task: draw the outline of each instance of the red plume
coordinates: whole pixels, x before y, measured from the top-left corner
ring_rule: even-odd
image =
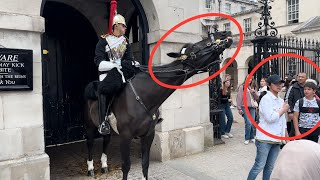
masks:
[[[113,19],[115,15],[117,7],[117,1],[115,0],[111,0],[110,5],[110,13],[109,26],[108,31],[110,35],[112,31],[112,27]]]

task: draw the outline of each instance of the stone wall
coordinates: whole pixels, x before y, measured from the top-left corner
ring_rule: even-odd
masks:
[[[151,151],[151,159],[162,161],[187,155],[204,151],[204,142],[212,143],[212,126],[209,120],[209,93],[208,82],[199,86],[187,89],[177,90],[167,99],[161,107],[161,111],[164,121],[156,127],[156,134]],[[164,33],[178,23],[188,18],[199,14],[199,2],[193,1],[186,3],[182,0],[170,0],[154,1],[154,5],[155,11],[151,12],[149,9],[145,9],[151,31],[148,35],[148,41],[150,44],[150,53],[156,43]],[[154,56],[153,63],[158,64],[168,64],[174,60],[166,55],[168,52],[178,52],[185,43],[194,43],[201,40],[200,31],[199,20],[195,20],[179,28],[173,33],[168,36],[162,43]],[[208,76],[208,73],[194,76],[185,82],[185,84],[193,83]],[[151,2],[141,1],[144,7]]]
[[[9,48],[29,49],[33,50],[33,76],[34,90],[30,92],[0,92],[0,143],[7,145],[0,148],[0,179],[49,179],[50,174],[49,163],[49,158],[44,151],[43,113],[42,98],[42,92],[41,39],[41,34],[44,30],[44,19],[40,16],[41,6],[41,0],[22,1],[18,0],[3,0],[0,9],[0,45]],[[162,105],[161,110],[164,120],[162,124],[157,126],[156,136],[152,148],[152,158],[159,160],[165,160],[204,151],[205,143],[212,144],[212,126],[209,121],[209,95],[208,82],[198,86],[190,89],[178,90]],[[191,1],[187,3],[183,0],[140,0],[145,11],[149,25],[148,41],[151,51],[155,44],[164,33],[179,22],[192,16],[199,14],[199,1]],[[186,43],[193,43],[201,41],[199,20],[195,20],[178,29],[162,43],[154,58],[154,64],[166,64],[173,61],[165,53],[177,51]],[[102,24],[107,22],[103,19],[96,19],[93,11],[87,11],[86,6],[79,6],[80,2],[75,8],[86,16],[99,35],[102,28]],[[189,79],[186,84],[195,82],[208,76],[207,74],[200,74]],[[81,0],[67,2],[72,6]],[[96,9],[96,13],[105,10]]]
[[[44,32],[44,20],[40,15],[41,0],[19,1],[5,0],[1,2],[0,12],[0,44],[2,47],[18,49],[28,49],[33,50],[33,91],[13,91],[0,93],[0,140],[1,144],[0,153],[0,179],[49,179],[50,172],[49,165],[49,157],[45,154],[44,149],[43,111],[42,110],[42,82],[41,78],[42,74],[41,57],[41,33]]]

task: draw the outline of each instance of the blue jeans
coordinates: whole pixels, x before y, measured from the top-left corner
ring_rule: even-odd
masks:
[[[230,133],[232,124],[233,122],[233,115],[231,110],[230,107],[229,103],[225,103],[227,104],[220,104],[219,106],[223,111],[220,115],[220,127],[219,125],[220,129],[221,135],[224,135],[226,133]],[[226,123],[225,116],[227,116],[227,125]]]
[[[254,138],[254,133],[253,126],[248,116],[247,115],[244,107],[241,107],[242,111],[244,112],[243,117],[245,121],[245,140],[255,139]],[[255,119],[255,108],[249,107],[248,108],[253,119]]]
[[[280,151],[280,145],[278,144],[270,144],[262,142],[256,141],[257,152],[255,162],[252,168],[249,173],[247,180],[255,180],[259,173],[263,170],[263,180],[269,180],[274,166],[275,162]]]

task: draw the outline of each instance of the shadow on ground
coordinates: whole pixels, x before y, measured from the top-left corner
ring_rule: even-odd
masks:
[[[50,158],[50,173],[51,179],[87,179],[87,161],[88,153],[86,145],[86,141],[81,142],[59,146],[46,148],[46,152]],[[121,166],[121,160],[119,142],[119,136],[112,136],[110,144],[108,150],[108,160],[109,174],[101,174],[101,165],[100,161],[102,150],[102,138],[96,139],[95,141],[93,153],[94,166],[94,170],[95,174],[94,179],[98,179],[102,178],[105,179],[108,175],[108,179],[113,177],[113,179],[117,179],[122,177]],[[140,143],[132,143],[130,151],[132,164],[140,164]]]

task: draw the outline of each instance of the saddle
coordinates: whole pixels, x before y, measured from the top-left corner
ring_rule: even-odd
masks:
[[[98,95],[99,97],[98,91],[98,87],[100,82],[101,83],[103,82],[97,80],[91,82],[86,86],[84,95],[86,100],[98,100]],[[106,106],[106,117],[111,120],[110,124],[115,131],[116,132],[117,132],[116,123],[116,119],[113,114],[111,112],[109,108],[113,101],[113,97],[109,97],[110,99],[110,100]],[[156,114],[149,115],[152,117],[151,120],[152,122],[157,124],[162,122],[164,120],[158,116],[160,116],[160,113],[158,109],[155,113]],[[148,129],[150,130],[146,133],[149,134],[153,131],[150,129]],[[145,105],[143,103],[139,101],[141,103],[143,107]],[[148,112],[149,112],[147,109],[145,110]],[[111,118],[109,117],[111,114]],[[113,115],[113,119],[112,116],[112,114]]]
[[[97,80],[91,82],[86,86],[84,95],[86,100],[98,100],[98,85],[102,82]],[[112,97],[108,97],[110,100],[108,104],[107,103],[107,108],[112,102]],[[110,112],[105,113],[109,115],[110,115]],[[109,109],[106,110],[109,111]]]

